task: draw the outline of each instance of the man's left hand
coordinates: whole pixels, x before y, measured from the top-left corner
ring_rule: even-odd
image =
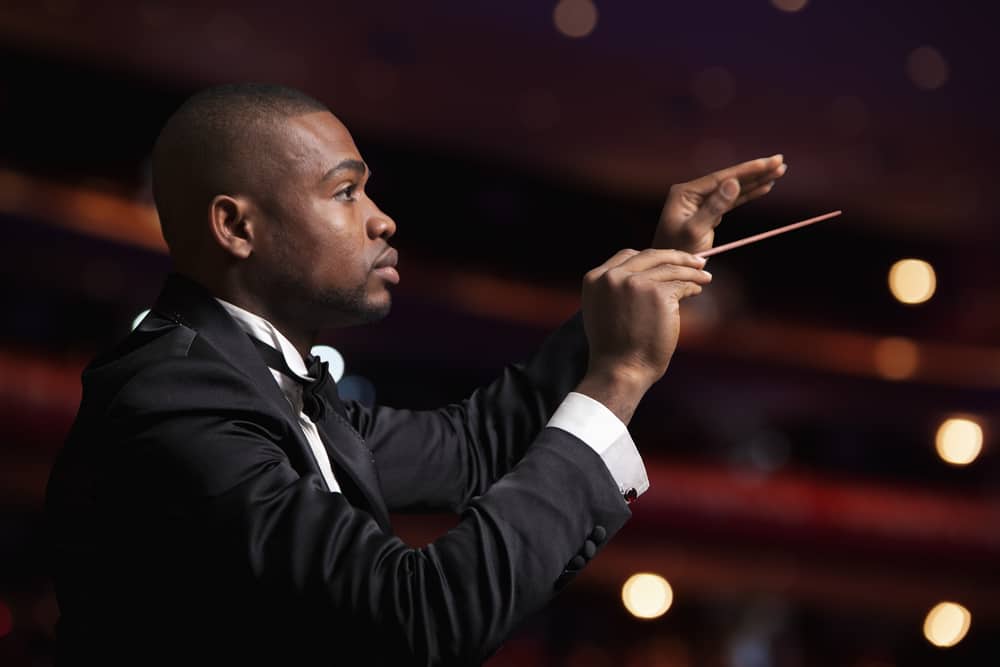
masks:
[[[691,181],[672,186],[660,217],[652,247],[662,249],[676,249],[696,254],[712,247],[715,229],[721,221],[723,215],[735,207],[769,193],[777,179],[784,175],[787,169],[781,153],[770,157],[752,160],[714,172]]]

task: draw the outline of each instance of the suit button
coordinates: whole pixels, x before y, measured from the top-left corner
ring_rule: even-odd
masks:
[[[597,544],[600,544],[604,542],[606,538],[606,529],[602,526],[596,526],[592,531],[590,535],[590,539]]]
[[[576,573],[567,570],[562,573],[557,579],[555,583],[555,589],[557,590],[563,587],[570,581],[573,579]]]
[[[583,556],[577,555],[572,558],[567,565],[566,569],[571,571],[575,571],[580,570],[586,565],[586,561]]]
[[[585,542],[583,548],[580,553],[586,560],[590,560],[596,554],[597,548],[596,543],[588,539]]]

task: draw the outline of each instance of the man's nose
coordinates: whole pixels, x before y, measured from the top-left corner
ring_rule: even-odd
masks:
[[[378,207],[373,204],[373,212],[369,217],[366,225],[369,237],[373,239],[380,238],[388,239],[394,235],[396,231],[396,224],[393,219],[381,211]]]

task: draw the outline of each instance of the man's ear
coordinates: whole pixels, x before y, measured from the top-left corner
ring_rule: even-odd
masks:
[[[219,195],[213,198],[210,207],[210,222],[212,235],[218,245],[225,251],[236,258],[245,259],[252,254],[254,247],[254,229],[247,219],[248,203],[242,198],[225,195]]]

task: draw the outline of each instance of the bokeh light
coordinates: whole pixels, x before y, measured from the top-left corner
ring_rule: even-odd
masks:
[[[135,330],[139,326],[146,316],[150,313],[149,308],[140,312],[133,320],[131,326],[131,330]]]
[[[874,351],[874,363],[877,374],[885,379],[896,380],[907,379],[914,375],[920,363],[919,347],[912,341],[901,337],[889,337],[881,340],[876,344]]]
[[[586,37],[595,29],[598,18],[597,8],[591,0],[561,0],[554,9],[553,17],[556,28],[563,35],[573,38],[579,38]]]
[[[939,88],[947,82],[950,73],[948,64],[941,53],[936,49],[925,45],[912,51],[908,56],[906,64],[906,72],[914,85],[923,90],[934,90]]]
[[[907,304],[918,304],[928,301],[933,295],[936,288],[936,277],[933,267],[925,261],[917,259],[904,259],[898,261],[891,267],[888,280],[890,289],[894,297],[901,302]]]
[[[798,12],[805,8],[808,3],[808,0],[771,0],[771,5],[781,11],[791,13]]]
[[[645,619],[652,619],[662,616],[671,606],[673,599],[672,589],[667,581],[661,576],[650,573],[637,573],[628,578],[622,588],[622,600],[627,610],[635,617]]]
[[[941,602],[931,609],[926,616],[923,628],[926,639],[936,646],[944,648],[953,646],[962,640],[968,631],[971,623],[971,613],[963,605],[953,602]]]
[[[939,455],[945,462],[958,466],[967,465],[975,460],[981,452],[983,443],[983,432],[981,426],[973,420],[964,418],[951,418],[946,420],[939,426],[936,436],[936,449]]]
[[[343,376],[345,371],[345,361],[342,355],[335,348],[325,345],[316,345],[311,348],[311,354],[318,357],[323,361],[327,362],[329,366],[329,373],[335,382],[339,382]]]

